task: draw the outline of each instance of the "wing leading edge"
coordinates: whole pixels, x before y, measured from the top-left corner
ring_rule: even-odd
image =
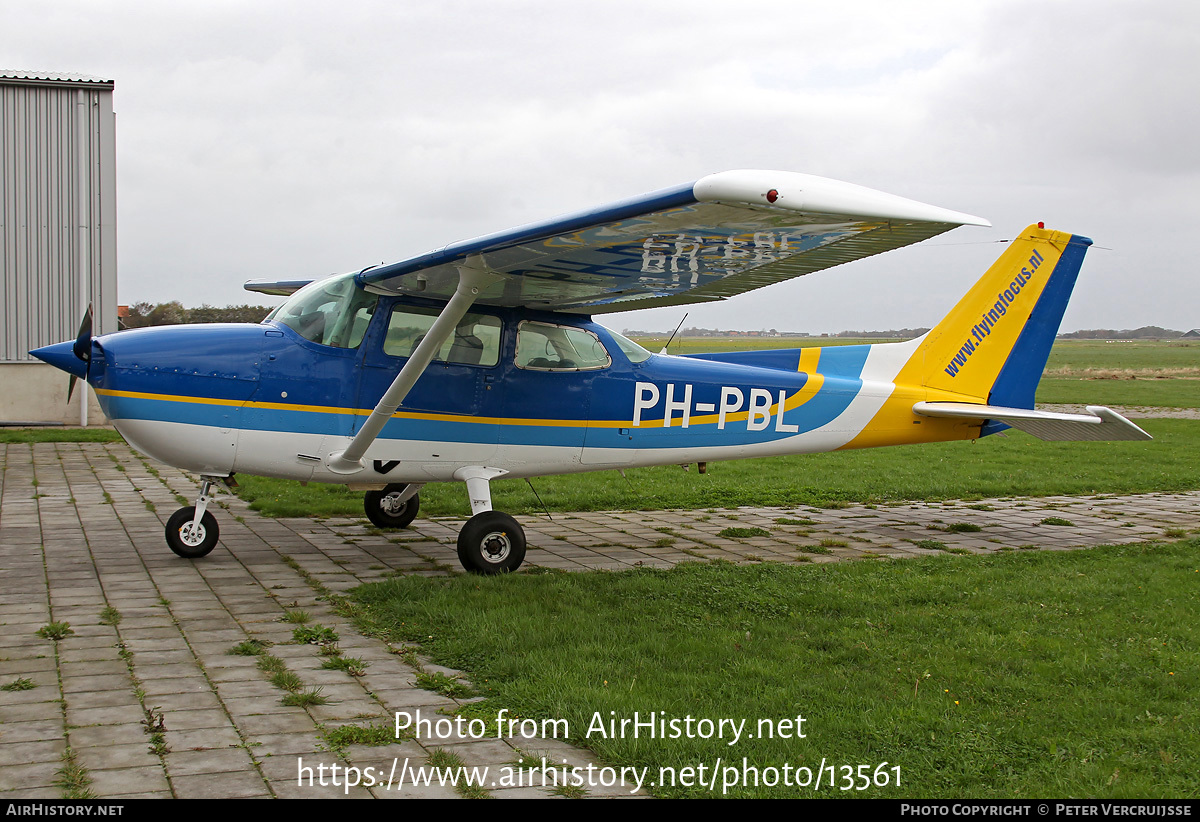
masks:
[[[356,277],[362,286],[383,292],[449,299],[459,282],[458,267],[473,255],[501,279],[478,294],[477,303],[592,314],[721,300],[747,291],[924,240],[961,225],[991,225],[986,220],[834,180],[792,172],[732,171],[711,175],[693,183],[515,229],[456,243],[420,256],[363,271]]]

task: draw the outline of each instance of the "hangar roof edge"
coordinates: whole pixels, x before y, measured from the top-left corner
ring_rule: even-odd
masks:
[[[0,69],[0,84],[39,85],[62,85],[93,88],[106,88],[111,89],[115,86],[113,80],[86,74],[76,73]]]

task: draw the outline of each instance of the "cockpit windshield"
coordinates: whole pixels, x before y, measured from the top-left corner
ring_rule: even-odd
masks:
[[[350,273],[311,283],[298,291],[266,318],[288,326],[306,339],[319,344],[342,348],[357,348],[362,341],[378,301],[378,295],[367,292],[354,283],[354,274]]]

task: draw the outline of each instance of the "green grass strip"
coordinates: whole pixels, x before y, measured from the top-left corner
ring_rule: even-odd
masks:
[[[614,471],[547,477],[532,481],[550,511],[640,510],[725,508],[746,505],[783,506],[838,504],[1072,494],[1175,492],[1200,488],[1200,420],[1153,419],[1141,422],[1156,440],[1130,443],[1042,442],[1017,431],[976,441],[909,446],[712,463],[704,476],[675,466],[626,470],[627,480]],[[239,476],[239,495],[268,516],[363,516],[362,494],[336,486]],[[421,492],[422,516],[469,516],[468,498],[459,483],[425,485]],[[524,480],[498,480],[491,484],[495,509],[516,514],[537,514],[543,508]]]
[[[1068,552],[1011,552],[985,557],[936,556],[912,560],[819,566],[690,564],[667,571],[646,569],[620,573],[520,574],[501,577],[401,578],[360,588],[354,595],[393,640],[415,641],[437,663],[464,670],[487,700],[466,709],[492,723],[501,706],[520,718],[567,719],[572,736],[613,764],[658,767],[745,760],[758,768],[828,764],[901,767],[901,783],[852,795],[895,797],[1180,797],[1200,794],[1200,578],[1199,538],[1171,544],[1118,546]],[[752,734],[759,720],[805,719],[805,739],[660,739],[586,735],[593,718],[631,718],[633,714],[745,719]],[[731,791],[740,796],[811,796],[812,790],[758,786]],[[702,788],[655,789],[670,796],[706,796]]]
[[[76,442],[119,442],[123,439],[116,431],[103,428],[81,428],[57,427],[35,428],[8,428],[0,427],[0,443]]]

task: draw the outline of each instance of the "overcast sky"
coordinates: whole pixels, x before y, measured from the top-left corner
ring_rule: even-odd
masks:
[[[717,306],[693,307],[687,326],[822,331],[933,325],[1003,249],[997,242],[1035,221],[1094,238],[1063,328],[1200,327],[1200,279],[1193,259],[1200,206],[1200,3],[921,0],[917,2],[535,2],[531,0],[363,2],[81,2],[0,0],[3,68],[85,73],[116,81],[119,291],[120,302],[181,300],[185,305],[275,302],[240,289],[250,278],[314,278],[408,257],[445,244],[737,168],[771,168],[829,176],[988,218],[995,228],[961,228],[926,243],[754,292]],[[611,327],[670,328],[685,308],[604,317]]]

